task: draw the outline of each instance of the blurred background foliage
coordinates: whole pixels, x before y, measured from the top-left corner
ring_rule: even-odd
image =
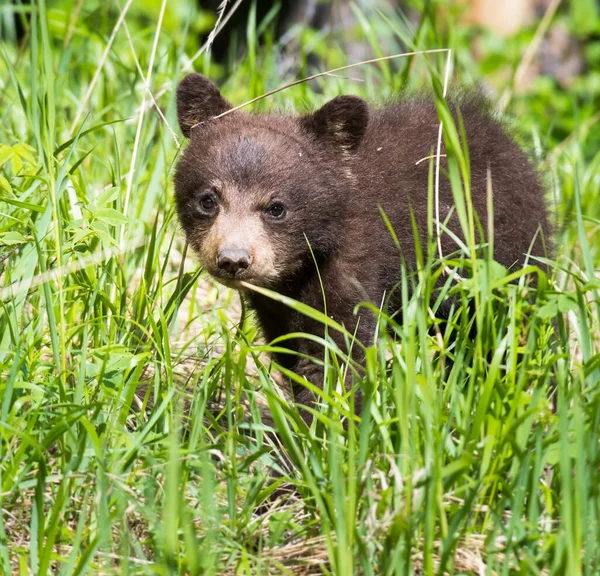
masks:
[[[548,11],[557,12],[546,27],[533,56],[520,78],[513,112],[523,127],[542,127],[541,137],[546,148],[552,148],[598,112],[600,105],[600,4],[595,0],[507,0],[495,9],[498,14],[510,11],[510,4],[522,4],[511,19],[511,14],[496,22],[488,0],[382,0],[375,2],[368,0],[300,0],[284,2],[245,0],[238,5],[209,52],[193,64],[209,76],[224,83],[230,98],[238,102],[279,86],[281,82],[357,60],[419,49],[446,47],[454,49],[457,76],[463,82],[478,82],[497,94],[506,89],[540,27],[540,21]],[[76,34],[80,40],[81,60],[92,66],[103,42],[109,37],[124,2],[50,0],[46,2],[49,28],[55,41]],[[190,56],[200,49],[217,20],[219,6],[227,13],[237,2],[181,0],[169,3],[162,22],[163,34],[172,41],[166,49],[183,51]],[[147,68],[152,35],[161,10],[161,0],[135,0],[128,11],[127,21],[142,69]],[[418,83],[418,76],[408,78],[406,59],[380,64],[385,76],[377,79],[365,69],[353,70],[352,76],[367,77],[371,94],[382,101],[404,85]],[[29,3],[21,0],[2,0],[1,27],[3,40],[22,41],[31,12]],[[111,53],[109,65],[128,68],[133,86],[137,73],[131,50],[125,48]],[[596,130],[584,148],[585,155],[593,154],[600,145]],[[114,95],[124,86],[105,86]],[[71,71],[80,74],[82,69],[72,64]],[[71,79],[74,85],[82,84],[81,78]],[[256,74],[257,68],[274,74]],[[69,70],[65,70],[63,82],[69,80]],[[258,106],[272,106],[272,100]]]

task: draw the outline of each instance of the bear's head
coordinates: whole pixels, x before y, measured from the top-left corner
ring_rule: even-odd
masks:
[[[226,285],[239,287],[239,280],[276,289],[291,281],[307,267],[326,260],[338,247],[347,225],[344,220],[348,195],[354,192],[353,161],[359,151],[369,118],[368,107],[362,99],[352,96],[337,97],[312,114],[299,117],[271,114],[250,114],[237,111],[217,117],[231,109],[231,105],[223,98],[215,84],[199,74],[193,73],[182,79],[177,90],[177,110],[180,127],[189,142],[178,163],[175,178],[175,195],[178,214],[189,243],[198,254],[201,263],[210,274]]]

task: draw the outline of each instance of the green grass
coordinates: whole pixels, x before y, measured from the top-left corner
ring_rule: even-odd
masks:
[[[188,60],[198,50],[197,35],[214,23],[194,8],[195,2],[133,2],[119,29],[117,3],[40,1],[13,10],[32,19],[24,42],[16,43],[10,7],[0,4],[0,390],[0,574],[493,574],[600,574],[600,356],[599,241],[600,211],[599,44],[590,40],[583,44],[589,70],[567,90],[540,76],[509,103],[521,140],[538,154],[558,221],[556,258],[532,289],[521,271],[505,271],[488,260],[445,259],[447,268],[472,267],[472,279],[460,283],[446,277],[436,254],[432,228],[417,277],[402,273],[403,294],[414,283],[413,297],[404,297],[401,319],[381,316],[375,346],[367,348],[365,370],[348,364],[344,352],[327,340],[327,378],[314,424],[308,429],[285,394],[284,380],[269,363],[268,352],[282,343],[262,343],[250,318],[241,319],[238,295],[210,282],[187,252],[174,216],[171,179],[178,150],[173,88],[185,70],[196,69],[220,80],[226,97],[238,104],[310,72],[308,54],[320,57],[320,70],[348,64],[345,44],[364,46],[367,57],[416,49],[453,48],[454,71],[449,90],[461,82],[484,81],[503,94],[534,35],[535,25],[507,40],[488,33],[478,35],[482,58],[470,55],[476,32],[460,23],[457,11],[443,2],[431,2],[415,28],[396,14],[354,5],[356,24],[345,36],[301,29],[292,50],[299,68],[283,73],[271,20],[262,24],[262,45],[249,24],[247,48],[230,73],[207,55]],[[294,87],[259,102],[254,109],[307,110],[344,91],[382,101],[402,88],[443,80],[445,54],[392,61]],[[551,25],[590,35],[600,27],[592,0],[565,4]],[[450,323],[438,323],[425,305],[439,276],[456,303]],[[366,400],[361,417],[352,418],[352,398],[340,384],[350,369]],[[455,155],[453,179],[469,166],[459,148],[448,143]]]

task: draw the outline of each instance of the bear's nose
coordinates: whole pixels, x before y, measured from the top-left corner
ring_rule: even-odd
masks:
[[[224,248],[219,251],[216,259],[218,268],[230,274],[235,275],[237,272],[245,270],[251,265],[251,256],[248,250],[235,248]]]

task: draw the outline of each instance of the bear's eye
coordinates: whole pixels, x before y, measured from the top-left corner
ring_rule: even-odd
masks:
[[[213,191],[207,190],[200,195],[198,199],[198,203],[201,211],[207,214],[213,213],[216,209],[218,205],[217,198]]]
[[[286,212],[286,207],[280,202],[273,202],[265,209],[265,214],[271,218],[276,219],[281,219],[285,216]]]

